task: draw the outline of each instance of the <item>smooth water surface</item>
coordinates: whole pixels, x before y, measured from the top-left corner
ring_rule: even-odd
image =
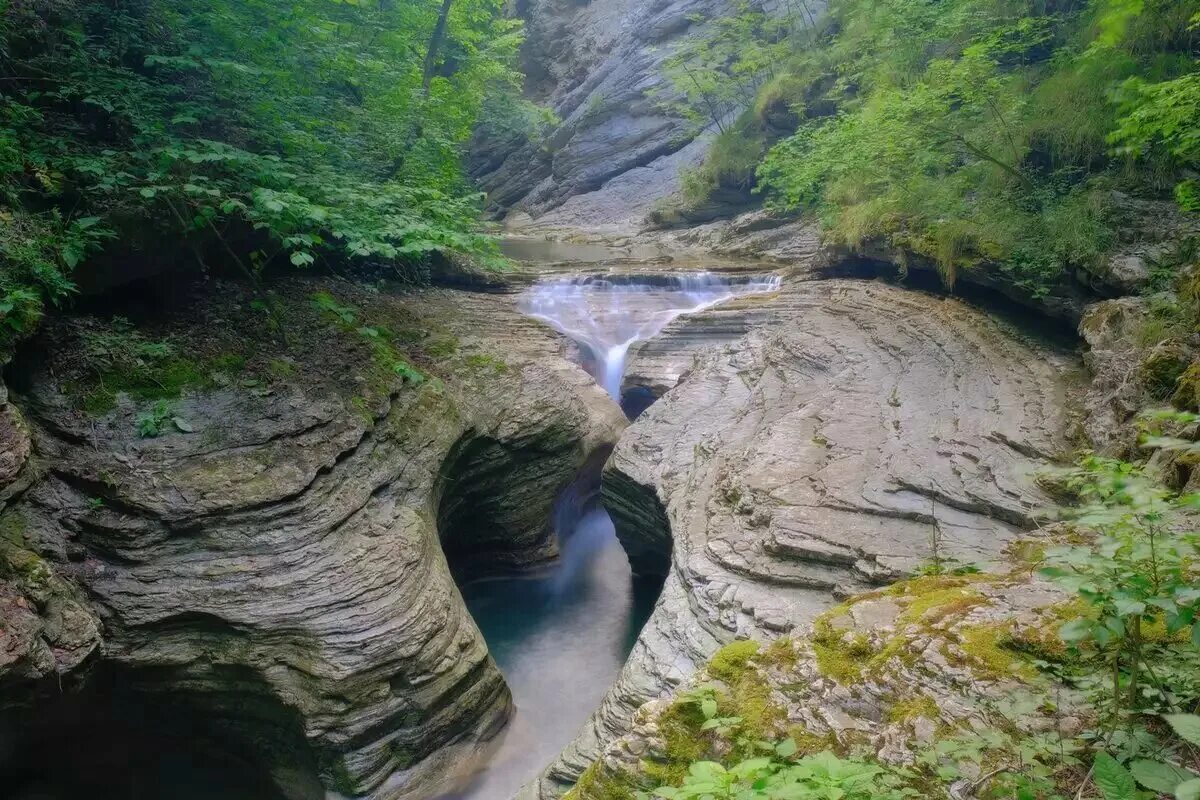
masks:
[[[636,590],[626,557],[618,542],[609,516],[599,505],[587,509],[561,544],[562,558],[551,570],[533,576],[484,580],[463,586],[462,594],[512,692],[516,710],[488,764],[464,790],[446,796],[445,800],[506,800],[551,762],[597,707],[616,678],[655,600]]]

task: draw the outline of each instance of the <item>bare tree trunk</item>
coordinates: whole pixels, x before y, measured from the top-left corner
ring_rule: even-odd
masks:
[[[445,38],[448,18],[454,0],[444,0],[437,22],[431,36],[425,59],[423,77],[422,96],[427,98],[430,92],[432,80],[436,71],[437,57]]]
[[[431,34],[424,61],[421,97],[423,101],[429,98],[433,79],[436,73],[438,56],[446,37],[448,19],[454,0],[443,0],[437,21]],[[424,126],[418,115],[411,127],[402,152],[391,166],[388,177],[393,178],[400,174],[410,152],[424,134]],[[415,113],[420,114],[425,110],[418,108]]]

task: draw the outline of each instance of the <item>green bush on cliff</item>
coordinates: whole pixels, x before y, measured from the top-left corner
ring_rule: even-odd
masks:
[[[799,122],[797,128],[770,147],[757,170],[757,188],[774,209],[817,214],[831,240],[852,247],[878,240],[936,263],[949,286],[963,269],[992,269],[1034,296],[1046,294],[1067,270],[1093,266],[1114,246],[1121,223],[1114,190],[1154,197],[1176,196],[1186,210],[1200,209],[1194,173],[1200,165],[1200,96],[1196,65],[1195,0],[1088,0],[1048,6],[1032,0],[832,0],[827,18],[816,23],[802,7],[768,21],[764,12],[745,7],[743,15],[760,20],[712,27],[710,38],[749,37],[748,45],[724,40],[725,51],[750,54],[715,61],[694,44],[669,61],[666,74],[687,97],[717,101],[731,93],[747,110],[738,123],[721,122],[722,130],[742,136],[750,149],[763,148],[762,139],[776,138],[782,109]],[[718,162],[737,149],[728,144],[696,173],[709,179],[692,187],[685,200],[697,205],[716,193]]]
[[[501,0],[408,0],[374,3],[309,0],[283,4],[260,0],[190,3],[177,0],[29,0],[0,3],[0,353],[29,330],[47,306],[62,302],[75,290],[71,275],[103,247],[113,262],[134,261],[223,266],[252,277],[276,265],[302,267],[321,261],[395,266],[409,275],[434,253],[459,251],[498,261],[493,243],[475,230],[480,200],[465,176],[460,157],[488,94],[511,94],[521,82],[513,67],[522,36],[520,24],[505,18]]]

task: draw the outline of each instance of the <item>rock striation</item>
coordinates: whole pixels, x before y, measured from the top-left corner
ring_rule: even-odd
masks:
[[[688,712],[688,693],[715,690],[728,712],[744,720],[737,736],[769,741],[791,740],[801,755],[830,750],[845,758],[870,753],[879,763],[917,768],[920,763],[940,764],[937,747],[954,741],[973,742],[983,731],[996,733],[986,746],[998,764],[1006,764],[999,756],[1018,750],[1021,736],[1042,735],[1073,737],[1095,721],[1095,709],[1078,690],[1061,686],[1047,687],[1032,664],[1034,656],[1062,652],[1056,633],[1071,597],[1060,588],[1031,578],[1032,564],[1012,564],[1001,574],[982,576],[927,576],[854,597],[818,617],[814,624],[763,648],[750,641],[728,645],[671,697],[650,701],[635,713],[632,731],[613,743],[571,795],[572,800],[590,800],[627,794],[664,773],[678,774],[689,766],[679,753],[700,753],[722,758],[737,748],[732,735],[701,730],[702,716]],[[947,777],[926,788],[927,796],[968,797],[985,770],[977,767],[962,777]]]
[[[738,5],[730,0],[620,0],[582,3],[577,0],[527,0],[516,5],[528,28],[522,63],[528,77],[526,94],[553,109],[561,121],[541,144],[492,134],[479,139],[472,151],[472,172],[487,192],[494,211],[508,215],[512,225],[533,230],[570,229],[609,231],[636,229],[657,201],[678,191],[681,170],[700,162],[712,136],[696,135],[688,122],[663,112],[657,92],[668,92],[659,68],[676,43],[691,34],[707,19],[731,13]]]
[[[584,463],[611,448],[625,423],[617,408],[581,370],[558,357],[558,340],[516,313],[511,297],[431,290],[406,296],[373,295],[347,284],[286,287],[284,305],[298,333],[282,357],[265,351],[250,358],[277,377],[235,378],[218,370],[169,405],[170,420],[156,438],[138,438],[134,421],[149,405],[123,395],[101,416],[82,414],[68,379],[80,331],[64,324],[20,397],[45,471],[0,517],[35,561],[70,579],[43,580],[75,603],[48,600],[41,623],[6,614],[0,659],[11,659],[14,637],[36,639],[13,664],[0,660],[0,679],[67,672],[102,639],[102,664],[151,696],[197,698],[234,750],[266,764],[285,797],[323,797],[326,789],[381,798],[434,797],[455,766],[497,728],[509,712],[509,693],[459,595],[450,568],[475,568],[459,554],[523,564],[553,554],[550,505]],[[361,311],[361,323],[438,339],[432,377],[417,386],[396,377],[380,384],[361,334],[337,326],[307,302],[313,291],[326,291]],[[254,332],[231,332],[224,292],[205,292],[165,335],[181,353],[246,344]],[[1,581],[0,602],[10,609],[10,585]]]
[[[559,797],[615,738],[628,731],[634,710],[686,678],[721,645],[735,639],[777,637],[809,622],[834,598],[903,577],[928,560],[993,563],[1006,545],[1033,528],[1036,510],[1048,501],[1035,484],[1033,472],[1065,451],[1071,396],[1078,384],[1075,355],[1050,348],[958,301],[861,281],[792,282],[774,297],[741,300],[755,311],[740,316],[745,335],[727,321],[738,305],[682,319],[633,357],[631,376],[663,386],[677,373],[684,378],[629,428],[605,468],[604,498],[637,572],[664,580],[661,598],[616,686],[580,736],[521,798]]]

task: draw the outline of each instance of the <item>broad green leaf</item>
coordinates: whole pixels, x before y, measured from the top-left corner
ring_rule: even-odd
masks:
[[[1172,794],[1178,785],[1196,777],[1189,771],[1173,765],[1144,759],[1134,760],[1130,765],[1130,771],[1139,784],[1148,789],[1164,794]]]
[[[1119,762],[1106,752],[1101,751],[1095,756],[1094,765],[1093,780],[1103,793],[1105,800],[1137,800],[1137,791],[1133,777]]]
[[[1200,745],[1200,715],[1188,714],[1172,714],[1164,717],[1178,735],[1193,745]]]

